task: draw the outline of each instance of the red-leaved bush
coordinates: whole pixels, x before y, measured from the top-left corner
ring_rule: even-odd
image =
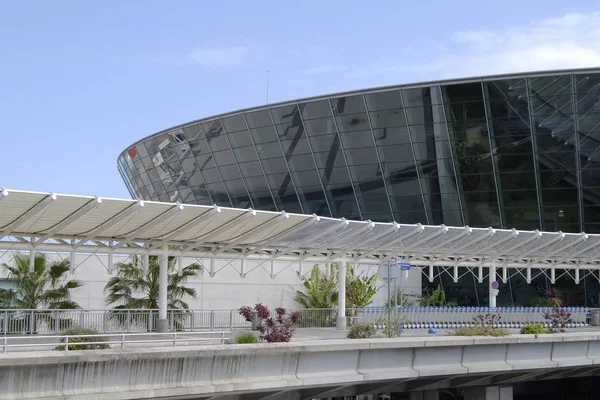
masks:
[[[574,322],[573,321],[570,313],[560,308],[556,307],[550,312],[543,313],[543,317],[549,322],[550,326],[547,330],[548,332],[553,333],[565,332],[565,328]]]
[[[239,314],[244,317],[246,321],[253,322],[255,313],[258,319],[258,330],[260,333],[260,338],[270,343],[279,342],[290,342],[295,331],[295,325],[300,318],[301,313],[297,311],[287,315],[285,309],[280,307],[275,309],[275,315],[272,315],[270,310],[262,304],[258,303],[252,308],[248,306],[240,307]]]

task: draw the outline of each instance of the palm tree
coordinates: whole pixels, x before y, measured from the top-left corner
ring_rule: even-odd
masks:
[[[154,310],[158,309],[159,291],[159,256],[150,256],[148,269],[144,270],[137,257],[133,257],[130,263],[119,263],[115,266],[116,270],[116,276],[111,277],[105,286],[104,290],[106,294],[106,304],[113,307],[115,311],[113,315],[121,323],[140,322],[144,321],[148,330],[152,330],[152,326],[156,326],[155,320],[145,320],[147,313],[123,313],[123,310]],[[168,309],[187,311],[189,307],[188,303],[183,299],[187,297],[196,298],[196,289],[183,286],[189,279],[198,276],[204,267],[195,263],[183,268],[179,273],[176,269],[176,258],[169,256],[168,263],[167,296],[167,305]],[[185,313],[178,312],[174,323],[180,325]]]
[[[77,302],[71,300],[72,291],[84,286],[82,282],[68,277],[71,262],[67,259],[60,261],[50,261],[44,253],[35,253],[34,258],[33,270],[30,270],[30,256],[23,254],[14,254],[12,266],[3,262],[2,267],[8,274],[8,278],[14,285],[14,289],[4,289],[0,294],[0,301],[3,306],[11,308],[33,310],[37,309],[56,310],[76,309],[81,308]],[[36,332],[35,320],[32,320],[31,315],[27,314],[25,318],[28,332]],[[54,321],[49,314],[42,314],[50,321]]]

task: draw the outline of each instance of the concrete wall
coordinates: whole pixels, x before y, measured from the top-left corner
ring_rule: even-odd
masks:
[[[224,345],[172,348],[47,352],[8,353],[0,357],[0,400],[36,398],[118,400],[172,396],[190,396],[207,397],[222,394],[279,392],[323,387],[353,387],[352,395],[383,393],[385,389],[395,392],[438,389],[468,384],[467,378],[472,378],[475,386],[489,386],[489,378],[499,382],[504,373],[510,373],[513,381],[550,369],[556,379],[558,372],[585,368],[594,369],[600,361],[600,343],[598,334],[555,334],[538,337],[519,335],[501,338],[477,338],[443,337],[355,340],[339,340],[247,345]],[[325,397],[313,392],[301,394],[299,399]]]
[[[296,273],[299,267],[297,263],[281,262],[275,263],[274,278],[271,277],[270,263],[265,263],[260,266],[258,261],[247,261],[245,269],[246,275],[243,279],[240,274],[240,262],[237,260],[228,264],[230,260],[218,259],[215,264],[216,275],[211,278],[209,273],[210,263],[208,259],[184,258],[183,265],[185,266],[195,262],[205,266],[206,271],[197,278],[189,281],[187,285],[197,290],[197,299],[186,299],[192,309],[236,309],[242,306],[261,302],[271,307],[283,306],[289,308],[298,308],[292,299],[294,291],[300,288],[300,280]],[[84,309],[105,309],[103,289],[110,276],[108,272],[108,255],[75,254],[75,278],[83,281],[86,285],[75,293],[74,298]],[[414,268],[409,272],[408,279],[403,280],[403,287],[408,292],[421,293],[421,269]],[[378,283],[379,290],[374,300],[373,305],[384,305],[387,301],[387,288],[381,279]],[[357,274],[371,275],[377,272],[377,266],[359,265],[356,269]],[[11,263],[12,252],[7,252],[0,256],[0,263]],[[113,256],[113,263],[128,261],[127,257]],[[309,273],[313,264],[303,263],[303,274]],[[70,255],[53,253],[48,255],[54,259],[64,258]],[[3,269],[0,273],[0,278],[6,278]]]

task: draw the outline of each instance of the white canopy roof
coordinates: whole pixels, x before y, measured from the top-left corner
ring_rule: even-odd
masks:
[[[121,254],[159,254],[166,243],[173,255],[196,257],[303,260],[319,262],[340,260],[344,254],[350,263],[377,264],[399,256],[413,265],[440,266],[533,268],[598,269],[600,265],[600,235],[461,227],[432,226],[364,221],[352,221],[308,215],[208,206],[190,205],[9,190],[0,189],[0,250],[27,250]]]

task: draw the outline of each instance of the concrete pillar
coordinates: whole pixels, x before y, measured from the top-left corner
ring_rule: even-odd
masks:
[[[438,400],[439,398],[439,394],[437,390],[428,390],[424,391],[421,391],[409,392],[409,400]]]
[[[161,253],[159,257],[159,314],[157,324],[157,332],[168,332],[167,309],[167,294],[168,272],[168,245],[164,245]]]
[[[463,393],[464,397],[464,400],[513,400],[513,390],[512,386],[506,386],[502,387],[496,386],[486,387],[466,388]]]
[[[492,284],[495,280],[496,282],[497,275],[496,271],[495,260],[492,265],[492,266],[489,267],[489,281],[488,285],[489,301],[489,307],[495,308],[496,306],[496,294],[497,292],[492,288]]]
[[[338,271],[338,307],[337,330],[346,330],[347,326],[346,315],[345,316],[346,308],[346,274],[347,268],[346,261],[346,257],[344,256],[339,266]]]

